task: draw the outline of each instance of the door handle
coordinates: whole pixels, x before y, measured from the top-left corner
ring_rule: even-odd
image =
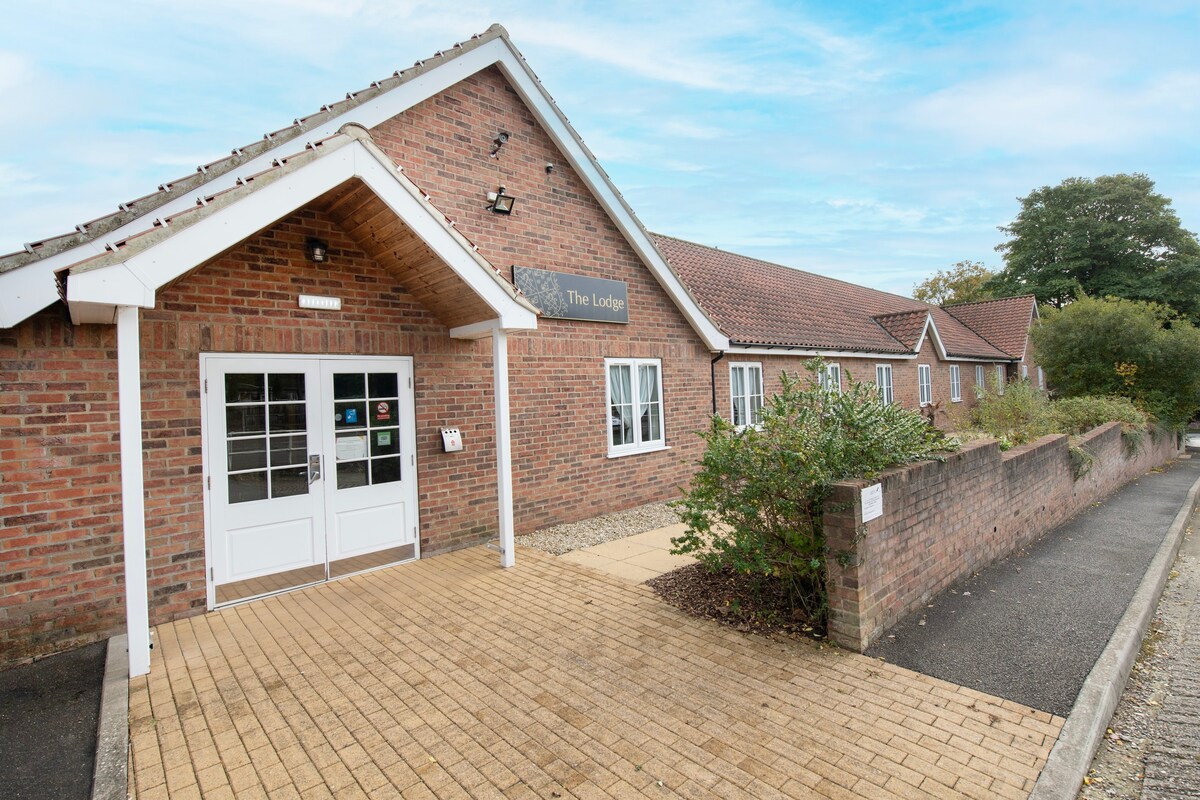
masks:
[[[310,485],[321,478],[321,455],[310,455],[308,461],[308,482]]]

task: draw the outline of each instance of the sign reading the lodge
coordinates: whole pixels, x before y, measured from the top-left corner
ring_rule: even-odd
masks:
[[[538,307],[545,317],[564,319],[619,323],[628,323],[628,310],[627,287],[626,282],[587,277],[571,274],[514,266],[514,280],[517,286],[534,305]]]

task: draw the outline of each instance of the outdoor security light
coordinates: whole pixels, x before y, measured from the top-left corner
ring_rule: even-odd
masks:
[[[306,242],[306,254],[309,260],[315,263],[323,263],[327,261],[328,255],[328,242],[314,237],[309,237]]]
[[[512,213],[513,208],[515,201],[515,197],[505,194],[505,187],[500,186],[494,196],[489,193],[489,199],[492,204],[488,207],[495,213],[508,215]]]

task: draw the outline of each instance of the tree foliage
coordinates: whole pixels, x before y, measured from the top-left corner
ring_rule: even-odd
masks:
[[[1200,243],[1192,233],[1184,229],[1171,206],[1170,199],[1154,191],[1154,183],[1144,174],[1120,174],[1093,179],[1070,178],[1053,187],[1044,186],[1021,200],[1021,209],[1013,223],[1000,228],[1010,239],[996,248],[1005,258],[1005,267],[987,286],[999,296],[1034,294],[1040,302],[1061,308],[1083,293],[1101,297],[1110,296],[1152,301],[1167,305],[1195,320],[1200,314]]]
[[[1046,309],[1039,324],[1032,329],[1031,338],[1036,360],[1044,368],[1051,387],[1061,396],[1110,395],[1128,397],[1172,429],[1181,429],[1200,407],[1200,330],[1162,304],[1113,298],[1095,299],[1084,296],[1061,309]]]
[[[732,569],[781,587],[792,612],[799,610],[817,623],[823,620],[826,606],[825,583],[826,546],[821,523],[831,484],[842,479],[873,476],[893,465],[923,459],[957,446],[915,412],[896,405],[881,405],[876,385],[851,381],[842,393],[821,388],[817,378],[823,366],[819,359],[809,362],[810,381],[783,374],[781,392],[767,399],[760,426],[738,429],[715,415],[708,430],[700,434],[707,444],[697,472],[675,509],[688,529],[674,540],[675,552],[694,555],[704,567],[714,571]]]
[[[913,297],[924,302],[940,305],[946,305],[992,299],[998,296],[986,285],[995,276],[982,262],[966,260],[961,260],[946,270],[939,270],[927,279],[914,287]]]

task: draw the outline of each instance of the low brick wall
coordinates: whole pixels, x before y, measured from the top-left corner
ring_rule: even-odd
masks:
[[[878,481],[883,487],[883,516],[865,524],[861,522],[861,489],[874,482],[856,481],[836,484],[825,518],[825,533],[828,545],[829,637],[840,645],[861,653],[893,624],[950,585],[1032,541],[1131,480],[1172,459],[1178,453],[1174,435],[1162,435],[1158,443],[1147,433],[1137,456],[1129,456],[1118,423],[1110,423],[1080,437],[1080,443],[1095,459],[1088,474],[1075,481],[1066,435],[1054,435],[1002,453],[994,441],[969,444],[942,462],[921,462],[887,471]]]

